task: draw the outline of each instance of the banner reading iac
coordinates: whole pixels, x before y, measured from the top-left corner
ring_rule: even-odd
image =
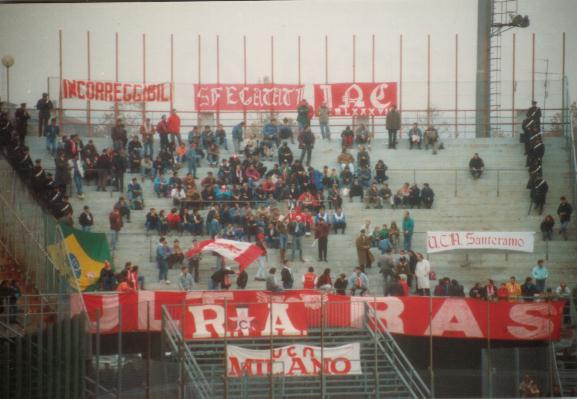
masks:
[[[460,232],[441,231],[437,232],[427,232],[427,253],[432,253],[463,249],[483,249],[502,250],[532,253],[534,248],[534,236],[532,232]]]
[[[325,102],[332,116],[385,116],[392,107],[397,103],[397,88],[396,83],[392,82],[387,83],[350,83],[318,84],[314,85],[315,110],[317,109]]]
[[[272,109],[280,111],[296,111],[303,94],[304,86],[300,85],[274,84],[250,84],[246,85],[238,84],[194,84],[194,91],[195,107],[196,111],[217,111],[270,110]]]
[[[227,373],[229,377],[255,376],[260,377],[273,375],[294,377],[299,376],[319,376],[322,369],[324,375],[362,375],[360,359],[360,343],[357,342],[337,347],[325,347],[321,355],[321,347],[298,344],[286,346],[269,350],[254,350],[232,345],[227,345]]]
[[[171,98],[170,84],[166,83],[156,84],[125,83],[117,82],[109,82],[85,80],[68,80],[64,79],[62,82],[62,95],[63,99],[75,99],[95,101],[114,102],[169,102]]]

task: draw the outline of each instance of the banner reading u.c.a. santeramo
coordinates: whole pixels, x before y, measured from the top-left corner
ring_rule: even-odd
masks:
[[[427,253],[432,253],[456,250],[480,249],[495,250],[500,250],[532,253],[534,248],[534,232],[495,232],[447,231],[434,231],[432,232],[427,232]]]

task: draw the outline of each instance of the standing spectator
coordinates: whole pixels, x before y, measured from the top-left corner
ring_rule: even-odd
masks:
[[[564,300],[565,302],[563,309],[563,324],[568,325],[571,323],[570,308],[571,293],[565,282],[560,282],[559,286],[556,288],[555,293],[558,298]]]
[[[195,283],[199,283],[199,269],[201,254],[196,252],[198,245],[197,239],[193,237],[191,246],[188,252],[187,251],[188,265],[189,272],[193,275]]]
[[[538,214],[542,214],[544,206],[546,202],[546,196],[549,188],[547,182],[542,178],[538,178],[534,183],[534,185],[531,189],[531,199],[535,206],[535,209],[540,213]]]
[[[157,246],[156,251],[156,258],[157,264],[159,271],[159,282],[160,284],[164,283],[168,284],[172,283],[168,279],[168,259],[171,254],[171,250],[166,239],[163,237],[161,237]]]
[[[312,116],[312,106],[311,108],[305,98],[299,104],[297,111],[297,120],[299,127],[299,131],[302,132],[306,128],[310,126],[310,120]]]
[[[497,294],[497,289],[494,284],[494,281],[490,278],[487,283],[483,288],[482,295],[483,299],[488,300],[493,300],[496,298]]]
[[[138,273],[139,268],[138,265],[132,265],[127,271],[127,275],[128,279],[132,286],[135,290],[140,290],[140,289],[144,290],[144,276],[139,276]]]
[[[99,285],[99,291],[115,291],[116,280],[113,271],[109,262],[104,260],[104,265],[100,272]]]
[[[84,206],[83,211],[79,217],[79,223],[83,231],[88,232],[90,232],[92,228],[94,221],[93,215],[92,214],[88,206]]]
[[[299,147],[301,149],[301,153],[300,162],[302,163],[306,156],[306,167],[310,166],[311,157],[315,142],[315,137],[310,128],[311,127],[307,127],[300,132],[298,137]]]
[[[260,248],[262,252],[260,257],[257,259],[258,265],[257,274],[256,272],[255,279],[257,281],[266,281],[267,277],[266,268],[267,250],[263,238],[262,240],[259,233],[257,239],[255,245]]]
[[[113,143],[113,149],[118,152],[119,151],[126,148],[126,145],[128,141],[127,132],[121,119],[117,119],[115,126],[111,130],[111,136]]]
[[[194,282],[193,281],[193,277],[186,266],[182,266],[181,269],[181,274],[179,275],[178,282],[178,286],[180,290],[187,291],[192,291],[193,289]]]
[[[430,276],[431,268],[430,263],[426,258],[425,260],[421,253],[417,253],[417,263],[415,267],[415,273],[417,288],[417,294],[423,296],[430,296]]]
[[[322,138],[330,141],[331,137],[330,138],[329,117],[330,111],[326,103],[324,101],[319,108],[318,111],[319,122],[321,133]]]
[[[83,190],[83,185],[84,171],[82,162],[77,154],[74,158],[69,161],[71,165],[72,176],[74,181],[77,193],[77,196],[80,200],[84,199]]]
[[[471,289],[469,292],[469,297],[476,299],[482,299],[483,293],[483,287],[482,287],[480,282],[477,282]]]
[[[294,277],[292,271],[287,262],[284,258],[281,262],[283,266],[281,273],[281,279],[283,286],[284,289],[292,289],[294,282]]]
[[[170,135],[172,143],[176,145],[177,140],[179,145],[183,142],[182,141],[180,133],[181,123],[180,117],[176,114],[176,109],[172,109],[169,117],[167,121],[167,130]]]
[[[318,241],[318,262],[323,261],[327,262],[327,254],[328,240],[328,236],[330,232],[330,226],[323,218],[319,218],[318,223],[315,228],[315,237]]]
[[[551,241],[553,238],[554,229],[555,221],[552,215],[547,215],[542,221],[540,225],[540,229],[542,233],[543,241]]]
[[[114,151],[111,161],[111,167],[112,175],[115,181],[116,191],[124,192],[124,175],[126,171],[127,167],[127,161],[123,150],[118,151]]]
[[[43,133],[46,138],[46,147],[48,152],[53,156],[56,154],[57,146],[57,140],[59,136],[60,130],[59,132],[59,127],[56,123],[56,118],[52,118],[50,124],[44,129]]]
[[[160,142],[161,149],[165,149],[164,150],[168,149],[169,143],[168,137],[169,131],[168,125],[166,119],[166,115],[162,115],[160,120],[156,126],[156,132],[159,134]]]
[[[280,216],[275,224],[276,231],[278,232],[279,246],[279,254],[281,263],[285,264],[286,258],[286,251],[288,244],[288,225],[283,216]]]
[[[411,250],[412,244],[412,238],[414,231],[414,222],[410,215],[409,211],[405,211],[402,225],[403,233],[403,246],[405,251]]]
[[[230,275],[236,273],[229,267],[224,265],[224,262],[221,267],[211,276],[209,283],[209,289],[214,290],[219,288],[224,290],[228,290],[232,284],[230,280]]]
[[[200,159],[197,150],[197,144],[194,142],[189,143],[186,153],[186,162],[187,160],[188,173],[191,173],[196,180],[197,177],[197,167],[199,163]]]
[[[358,289],[360,292],[360,296],[364,296],[364,295],[368,289],[369,284],[367,275],[362,271],[361,267],[357,266],[354,271],[349,278],[348,285],[351,291],[351,295],[354,297]]]
[[[537,265],[533,268],[532,272],[532,276],[535,280],[536,285],[537,289],[537,292],[541,293],[545,291],[545,287],[547,278],[549,277],[549,273],[548,269],[544,265],[544,260],[540,259],[537,263]]]
[[[373,256],[370,250],[371,246],[371,237],[367,235],[365,229],[362,229],[359,236],[356,240],[356,245],[358,261],[358,265],[362,270],[366,270],[366,268],[371,268],[373,260]]]
[[[108,180],[109,176],[112,165],[111,160],[108,154],[106,149],[103,149],[101,154],[98,158],[96,162],[96,167],[98,175],[97,191],[102,191],[107,192],[106,186],[107,188]]]
[[[557,213],[559,217],[560,221],[560,227],[559,234],[563,236],[564,240],[567,240],[567,228],[569,224],[572,212],[572,207],[567,201],[565,196],[560,197],[560,205],[558,206]]]
[[[335,280],[334,287],[335,291],[337,295],[346,295],[346,290],[348,286],[348,282],[345,273],[341,273],[337,279]]]
[[[389,111],[386,116],[386,128],[388,131],[388,149],[395,149],[397,142],[397,132],[400,128],[401,123],[400,119],[400,115],[394,104]]]
[[[41,99],[39,99],[36,105],[36,109],[38,110],[38,136],[42,137],[47,126],[50,118],[53,107],[53,103],[51,101],[48,97],[48,93],[43,93]]]
[[[473,178],[476,179],[480,178],[484,170],[485,165],[483,161],[478,154],[479,153],[475,153],[473,157],[470,159],[469,166],[470,172]]]
[[[67,187],[70,182],[71,178],[70,173],[70,166],[67,160],[63,151],[60,149],[55,159],[55,175],[54,182],[56,186],[60,188],[60,190],[63,194],[67,194]]]
[[[248,281],[248,274],[245,269],[244,271],[239,272],[236,281],[237,289],[245,289],[247,285]]]
[[[154,142],[154,128],[152,125],[150,118],[146,118],[144,123],[140,127],[140,133],[142,138],[143,150],[143,156],[147,156],[151,159],[154,159],[154,150],[153,146]]]
[[[243,121],[233,127],[232,134],[233,146],[235,154],[239,154],[241,149],[241,144],[243,140],[244,136],[244,134],[245,122]]]
[[[295,254],[298,249],[299,255],[299,261],[304,262],[303,256],[302,245],[302,238],[305,233],[305,226],[303,222],[302,224],[301,216],[296,216],[295,221],[289,223],[288,227],[288,231],[292,238],[292,248],[291,261],[295,261]]]
[[[116,251],[116,247],[119,237],[119,233],[123,226],[122,217],[120,213],[120,209],[115,206],[109,216],[109,220],[111,233],[111,237],[110,244],[112,251]]]
[[[293,130],[289,122],[288,118],[284,118],[283,123],[280,128],[279,132],[280,140],[284,143],[288,143],[289,138],[291,142],[292,143],[294,144]],[[280,164],[280,159],[279,162]]]
[[[25,145],[25,138],[27,134],[27,126],[30,116],[26,107],[26,103],[21,103],[19,108],[15,111],[14,115],[15,125],[16,132],[19,140],[20,145]]]

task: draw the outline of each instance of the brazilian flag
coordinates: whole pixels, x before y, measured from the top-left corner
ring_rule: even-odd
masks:
[[[61,274],[68,280],[69,284],[73,287],[77,286],[80,291],[89,291],[95,289],[99,280],[100,272],[104,265],[105,260],[111,263],[111,257],[107,238],[105,233],[98,233],[86,232],[71,227],[65,224],[60,224],[64,239],[62,242],[48,247],[48,251]]]

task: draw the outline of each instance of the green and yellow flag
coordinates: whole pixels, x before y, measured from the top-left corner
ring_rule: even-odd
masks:
[[[112,263],[110,253],[108,242],[105,233],[96,233],[86,232],[76,229],[64,224],[60,224],[64,239],[61,243],[56,244],[49,246],[47,250],[63,276],[65,276],[71,286],[78,286],[80,291],[84,291],[95,289],[99,279],[100,273],[105,261]]]

